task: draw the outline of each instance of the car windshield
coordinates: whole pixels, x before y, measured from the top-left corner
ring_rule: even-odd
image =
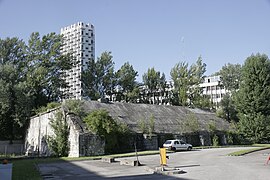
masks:
[[[167,140],[164,144],[171,144],[171,141]]]

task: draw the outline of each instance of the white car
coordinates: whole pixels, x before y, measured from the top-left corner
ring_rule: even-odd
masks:
[[[172,151],[181,150],[186,150],[190,151],[192,149],[192,145],[185,142],[184,141],[175,139],[176,140],[167,140],[163,145],[163,147],[169,150],[174,150]]]

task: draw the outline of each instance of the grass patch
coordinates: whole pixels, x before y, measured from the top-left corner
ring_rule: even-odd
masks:
[[[260,147],[266,147],[270,148],[270,144],[254,144],[251,146]]]
[[[128,157],[132,157],[136,155],[135,151],[132,153],[117,154],[111,155],[98,156],[84,157],[79,157],[73,158],[69,157],[55,158],[43,158],[23,159],[12,159],[11,157],[10,163],[13,163],[13,167],[12,178],[14,180],[30,180],[28,179],[35,180],[41,180],[42,178],[39,173],[36,167],[38,165],[36,164],[44,163],[63,162],[68,161],[89,160],[95,160],[100,159],[103,157],[112,157],[117,158]],[[138,156],[150,155],[159,154],[159,150],[154,150],[156,151],[144,151],[138,152]]]
[[[11,160],[11,163],[13,163],[12,178],[14,180],[29,180],[27,179],[36,180],[40,180],[42,179],[36,167],[36,166],[38,163],[47,162],[52,162],[61,161],[61,159],[59,158],[48,158],[44,159],[25,159]]]
[[[254,144],[250,147],[254,147],[254,148],[242,150],[230,153],[230,154],[227,155],[229,156],[241,156],[254,152],[262,150],[268,149],[270,148],[270,144]]]

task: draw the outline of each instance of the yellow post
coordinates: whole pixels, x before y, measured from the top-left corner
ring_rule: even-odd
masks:
[[[162,166],[166,166],[167,164],[166,153],[166,149],[164,148],[160,148],[160,163]]]

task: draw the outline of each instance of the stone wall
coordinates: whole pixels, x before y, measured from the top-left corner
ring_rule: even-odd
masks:
[[[55,113],[61,108],[57,108],[44,113],[40,114],[31,118],[28,130],[27,131],[25,141],[25,154],[31,156],[49,156],[52,154],[49,150],[47,141],[47,137],[54,136],[53,130],[50,125],[50,121],[55,118]],[[67,116],[67,121],[69,125],[70,129],[69,140],[70,146],[69,157],[75,157],[91,155],[99,155],[104,154],[104,142],[99,138],[95,135],[87,133],[85,129],[82,126],[81,120],[77,118],[73,115],[75,114],[71,114]]]
[[[144,149],[147,150],[154,150],[158,149],[158,140],[157,135],[154,135],[150,136],[146,134],[143,134],[143,141]]]
[[[48,146],[46,140],[48,136],[52,136],[53,134],[52,128],[50,127],[49,122],[54,118],[56,110],[54,108],[54,110],[32,117],[30,121],[29,127],[26,134],[25,141],[25,146],[26,154],[29,155],[48,156],[52,153],[48,150]]]
[[[99,137],[95,135],[87,133],[85,134],[81,134],[79,137],[79,142],[80,146],[79,149],[79,155],[82,156],[89,156],[98,155],[102,155],[106,152],[104,152],[105,146],[105,141]]]

